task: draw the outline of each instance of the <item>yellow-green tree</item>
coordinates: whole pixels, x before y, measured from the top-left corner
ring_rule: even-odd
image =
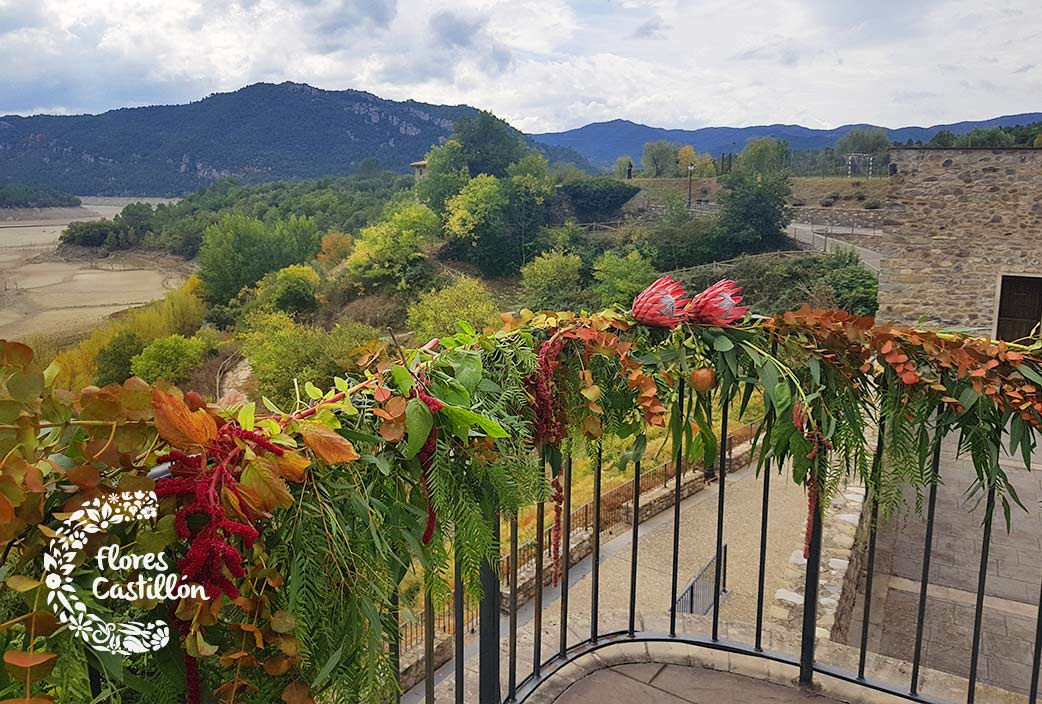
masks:
[[[696,177],[710,177],[715,175],[715,168],[712,157],[708,154],[698,154],[691,145],[683,145],[678,152],[678,160],[679,172],[681,176],[686,176],[690,165],[694,167],[692,174]]]
[[[477,331],[497,321],[499,309],[490,291],[480,280],[466,276],[459,276],[449,285],[423,295],[408,309],[407,327],[416,334],[418,343],[423,343],[436,336],[456,330],[456,321],[464,321]]]

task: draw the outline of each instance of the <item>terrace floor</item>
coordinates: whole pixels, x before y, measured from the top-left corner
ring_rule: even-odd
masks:
[[[555,704],[584,704],[591,701],[600,704],[634,704],[646,702],[665,704],[745,704],[750,702],[781,703],[813,702],[823,704],[834,701],[818,695],[804,693],[797,689],[739,675],[702,668],[658,663],[637,663],[619,665],[595,671],[576,681],[555,700]]]

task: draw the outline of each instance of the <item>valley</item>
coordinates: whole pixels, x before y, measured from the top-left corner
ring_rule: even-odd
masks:
[[[111,218],[120,212],[131,199],[87,197],[79,208],[22,208],[0,210],[0,338],[46,340],[51,344],[61,345],[81,337],[101,321],[128,308],[144,304],[161,297],[168,291],[181,285],[189,273],[186,263],[175,258],[149,253],[113,253],[101,257],[81,251],[73,252],[58,248],[58,237],[69,222]]]

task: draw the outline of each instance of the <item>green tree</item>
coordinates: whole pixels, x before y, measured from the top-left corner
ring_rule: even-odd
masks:
[[[620,208],[639,192],[638,188],[624,181],[609,177],[585,177],[560,186],[560,190],[569,200],[577,217],[583,220],[609,217],[616,214]]]
[[[861,153],[873,155],[878,157],[886,154],[890,145],[890,141],[885,130],[877,128],[854,129],[845,135],[837,142],[836,151],[842,155],[854,153]]]
[[[126,331],[115,334],[107,344],[98,351],[96,358],[96,373],[94,382],[97,386],[101,387],[111,384],[121,384],[132,375],[131,362],[134,357],[142,352],[145,347],[145,343],[140,336],[132,332]]]
[[[466,186],[446,204],[445,232],[455,241],[452,249],[458,256],[477,265],[485,275],[495,276],[516,272],[526,255],[521,242],[507,226],[506,218],[509,201],[503,182],[493,176],[482,174],[470,180]]]
[[[789,171],[792,155],[790,146],[787,141],[771,138],[755,138],[748,141],[736,159],[735,170],[743,173],[757,175],[768,175]]]
[[[350,278],[364,290],[390,286],[401,290],[421,284],[426,275],[426,262],[430,247],[437,241],[440,224],[438,216],[428,207],[414,200],[402,200],[388,205],[384,218],[380,222],[365,228],[361,231],[346,265]]]
[[[584,304],[586,297],[583,287],[583,266],[580,256],[559,251],[550,251],[539,256],[521,269],[524,301],[527,306],[539,310],[576,310]]]
[[[645,176],[652,178],[674,176],[677,172],[677,158],[680,145],[663,140],[645,143],[641,160]]]
[[[269,305],[279,310],[297,315],[312,313],[319,307],[316,295],[320,281],[319,275],[312,267],[305,265],[292,265],[278,271],[267,274],[257,283],[256,300],[259,305]]]
[[[727,259],[743,254],[749,254],[785,248],[789,245],[785,232],[791,219],[791,214],[786,206],[787,201],[791,194],[791,187],[788,177],[783,173],[754,177],[740,173],[729,176],[725,182],[725,190],[718,196],[721,208],[714,255],[720,259]]]
[[[444,212],[446,201],[458,193],[471,177],[462,145],[458,139],[450,139],[445,144],[432,148],[426,156],[427,166],[424,175],[416,181],[414,188],[418,198],[438,213]]]
[[[956,138],[954,147],[1010,147],[1014,145],[1015,141],[1013,136],[1000,127],[992,127],[990,128],[977,128],[966,134],[961,135]]]
[[[608,307],[615,305],[629,306],[636,295],[642,291],[656,279],[657,275],[652,262],[636,251],[631,251],[624,256],[617,252],[609,250],[605,252],[595,261],[593,269],[594,286],[593,291],[601,306]]]
[[[379,159],[375,157],[367,157],[359,164],[358,171],[359,176],[366,177],[371,177],[379,175],[383,171],[381,163]]]
[[[945,129],[941,129],[927,142],[927,146],[942,148],[949,148],[955,146],[957,137],[952,131]]]
[[[167,337],[159,338],[148,345],[131,360],[131,368],[134,374],[151,383],[161,380],[175,384],[183,381],[191,370],[200,364],[207,351],[207,343],[198,337],[186,338],[181,335],[172,335]]]
[[[320,246],[320,236],[313,219],[295,216],[269,224],[245,215],[232,213],[206,229],[198,258],[200,266],[199,272],[204,298],[211,304],[227,303],[245,287],[254,285],[264,274],[292,264],[312,260]]]
[[[714,259],[713,252],[717,223],[715,218],[697,217],[686,208],[686,202],[677,193],[665,200],[665,209],[648,230],[642,233],[643,246],[648,250],[655,268],[660,271],[671,271],[704,263]]]
[[[457,120],[453,137],[462,145],[462,153],[471,175],[487,174],[498,177],[506,177],[508,166],[522,159],[528,149],[521,133],[499,118],[486,111],[481,111],[474,117]]]
[[[479,330],[495,322],[498,318],[499,309],[490,291],[480,280],[465,276],[459,276],[449,285],[423,295],[408,309],[407,327],[416,334],[418,343],[422,344],[433,338],[454,333],[456,329],[456,321],[464,321],[474,328]]]
[[[633,161],[631,157],[627,156],[619,156],[616,160],[613,169],[613,175],[617,178],[622,179],[626,178],[633,166]]]
[[[554,183],[550,176],[547,161],[537,152],[529,149],[529,153],[518,162],[507,167],[509,178],[503,180],[502,185],[503,194],[506,199],[504,218],[511,231],[512,239],[515,243],[518,254],[518,266],[528,262],[533,254],[537,232],[546,220],[546,204],[554,193]]]

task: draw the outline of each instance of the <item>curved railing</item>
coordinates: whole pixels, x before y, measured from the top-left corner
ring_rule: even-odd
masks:
[[[535,560],[535,590],[532,620],[532,668],[526,672],[519,671],[518,592],[519,567],[518,522],[515,515],[509,525],[509,553],[498,573],[490,564],[483,568],[479,626],[479,696],[480,704],[526,702],[563,667],[588,654],[623,642],[684,644],[798,667],[798,685],[811,688],[818,674],[915,702],[939,702],[921,691],[927,599],[941,463],[941,438],[935,438],[929,469],[929,485],[924,511],[925,530],[911,675],[905,685],[866,674],[872,616],[879,505],[875,496],[869,495],[866,564],[860,588],[862,595],[861,630],[856,669],[845,669],[816,659],[816,631],[822,551],[822,511],[812,511],[807,549],[803,612],[797,652],[775,651],[764,645],[765,583],[773,469],[766,460],[757,473],[762,486],[756,613],[753,636],[749,642],[722,637],[720,616],[725,542],[724,520],[727,509],[727,482],[717,480],[716,524],[712,607],[705,635],[678,630],[678,590],[682,588],[679,565],[684,462],[677,452],[673,464],[671,595],[668,628],[662,632],[637,629],[640,540],[638,535],[643,482],[650,476],[637,463],[633,478],[630,504],[632,529],[627,627],[622,630],[601,631],[599,610],[602,555],[603,501],[601,488],[604,457],[599,453],[593,458],[594,486],[591,510],[590,599],[590,635],[577,641],[570,638],[568,629],[572,562],[570,539],[562,540],[559,645],[548,658],[543,647],[544,561],[548,549],[545,503],[537,504],[534,554],[545,556]],[[977,585],[965,701],[972,704],[977,697],[983,616],[996,495],[993,489],[986,494]],[[465,651],[464,635],[475,614],[468,611],[460,579],[454,593],[454,702],[468,701],[460,655]],[[428,598],[424,613],[425,674],[422,694],[425,702],[435,702],[434,606]],[[572,461],[567,456],[563,471],[563,536],[572,536]],[[1025,684],[1031,704],[1037,701],[1042,619],[1037,622],[1030,682]],[[509,589],[507,601],[508,626],[504,639],[500,631],[501,575]],[[884,427],[877,428],[872,469],[877,477],[883,458]],[[718,467],[730,469],[731,442],[721,443]],[[728,437],[728,406],[721,407],[722,437]],[[398,657],[400,644],[392,644],[392,656]],[[506,650],[505,673],[501,667],[502,649]]]

